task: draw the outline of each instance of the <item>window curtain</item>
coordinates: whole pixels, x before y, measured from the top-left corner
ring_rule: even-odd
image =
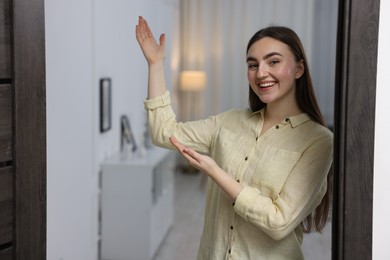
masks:
[[[249,87],[246,74],[246,45],[252,35],[261,28],[271,25],[280,25],[287,26],[295,30],[300,37],[305,48],[317,95],[321,108],[328,122],[333,123],[334,76],[337,16],[338,0],[325,1],[317,0],[272,0],[180,0],[180,70],[202,70],[206,72],[207,76],[206,88],[200,93],[188,93],[183,93],[178,86],[179,109],[185,114],[198,108],[198,117],[204,117],[224,111],[231,108],[248,107],[248,94]],[[196,103],[187,102],[190,100]]]

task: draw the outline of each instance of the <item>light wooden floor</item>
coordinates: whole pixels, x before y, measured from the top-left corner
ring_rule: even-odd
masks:
[[[179,172],[175,174],[175,188],[174,223],[166,238],[156,254],[153,260],[191,260],[196,259],[196,255],[203,226],[203,217],[205,196],[202,184],[202,174],[184,174]],[[329,223],[322,234],[315,233],[304,236],[303,249],[306,260],[331,260],[331,224]]]

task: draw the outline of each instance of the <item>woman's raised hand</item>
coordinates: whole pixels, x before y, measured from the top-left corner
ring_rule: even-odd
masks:
[[[155,39],[146,20],[140,15],[138,22],[136,26],[136,38],[149,65],[159,62],[164,60],[165,54],[165,34],[161,34],[159,40],[159,44]]]

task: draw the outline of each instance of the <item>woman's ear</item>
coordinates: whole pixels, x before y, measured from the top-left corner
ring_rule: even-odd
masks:
[[[303,60],[301,60],[297,65],[297,69],[296,73],[295,78],[298,79],[302,76],[305,70],[305,68]]]

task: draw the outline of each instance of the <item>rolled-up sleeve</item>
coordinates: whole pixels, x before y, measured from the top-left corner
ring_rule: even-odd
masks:
[[[149,126],[149,130],[151,137],[153,143],[158,146],[170,149],[174,149],[174,146],[170,143],[169,138],[174,135],[182,144],[199,152],[209,154],[210,150],[215,134],[220,126],[220,122],[223,115],[211,116],[205,119],[186,122],[177,122],[176,117],[171,105],[170,93],[167,90],[163,95],[144,101],[144,106],[147,112]]]
[[[170,95],[169,91],[166,91],[163,95],[156,97],[152,99],[148,99],[144,101],[144,106],[146,110],[153,110],[157,108],[163,107],[171,105],[171,102]]]

